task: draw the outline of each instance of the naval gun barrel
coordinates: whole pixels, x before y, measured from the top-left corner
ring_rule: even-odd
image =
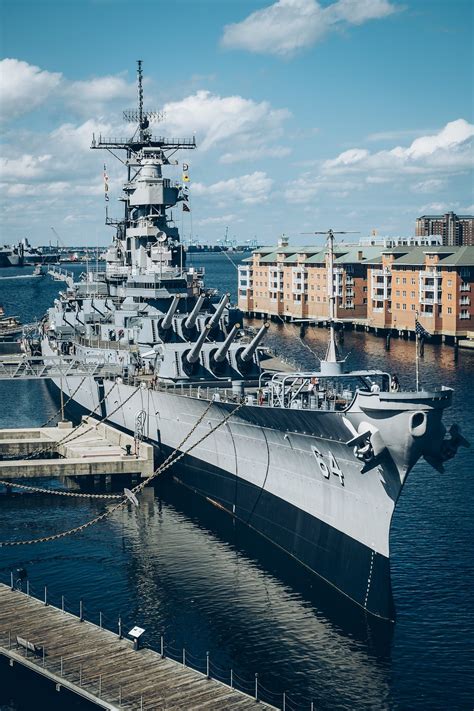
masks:
[[[230,293],[225,293],[219,303],[215,312],[212,316],[208,323],[210,328],[214,328],[218,324],[224,310],[229,300]]]
[[[207,324],[202,331],[199,337],[193,346],[191,350],[187,353],[185,357],[187,362],[191,365],[197,362],[199,358],[200,352],[205,340],[208,335],[211,328],[209,324]]]
[[[200,311],[202,305],[205,299],[205,295],[200,294],[193,309],[187,318],[184,323],[185,329],[190,330],[195,326],[198,315]]]
[[[241,360],[245,363],[249,362],[252,358],[255,352],[257,347],[263,338],[266,332],[270,325],[269,322],[265,322],[259,330],[252,340],[248,345],[242,352],[240,356]]]
[[[224,361],[226,357],[227,353],[234,338],[240,328],[240,324],[234,324],[231,331],[230,331],[225,340],[215,353],[213,358],[215,362],[220,363]]]
[[[166,330],[169,329],[172,324],[172,320],[179,303],[180,297],[179,295],[175,295],[171,304],[167,312],[160,325],[162,329]]]

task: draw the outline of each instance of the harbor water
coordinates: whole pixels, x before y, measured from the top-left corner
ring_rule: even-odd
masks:
[[[53,603],[65,596],[67,608],[77,613],[82,598],[86,618],[97,622],[102,611],[105,624],[114,630],[120,615],[126,625],[144,627],[146,644],[158,650],[162,633],[167,653],[179,659],[184,646],[190,664],[204,670],[208,651],[214,674],[228,682],[231,667],[236,685],[252,693],[257,672],[264,698],[281,708],[284,691],[287,709],[335,709],[471,710],[474,691],[472,676],[474,621],[472,613],[474,458],[473,386],[474,352],[460,350],[456,361],[452,347],[427,343],[421,365],[421,381],[425,386],[445,384],[455,389],[454,405],[446,414],[446,423],[458,422],[473,448],[461,450],[442,475],[421,460],[412,472],[396,509],[391,532],[391,572],[397,619],[394,625],[374,620],[315,578],[253,532],[229,519],[228,515],[170,481],[158,481],[154,489],[146,490],[139,509],[128,508],[83,533],[50,543],[0,549],[0,580],[8,582],[11,569],[25,568],[32,588],[39,593],[46,584]],[[7,495],[0,489],[0,540],[31,539],[72,528],[103,510],[102,501],[27,494]],[[344,347],[353,368],[377,367],[398,375],[403,388],[414,387],[414,342],[392,339],[390,352],[385,352],[385,340],[369,334],[346,331]],[[30,277],[32,269],[0,269],[0,301],[7,313],[27,322],[41,316],[64,285],[47,277]],[[41,425],[58,409],[43,381],[0,382],[0,427]],[[61,696],[0,662],[0,710],[91,708],[85,703]],[[301,366],[310,369],[324,352],[326,330],[310,327],[302,343],[297,326],[272,323],[267,342]],[[206,283],[236,296],[236,269],[226,254],[193,255],[192,263],[206,267]],[[231,255],[237,264],[244,256]]]

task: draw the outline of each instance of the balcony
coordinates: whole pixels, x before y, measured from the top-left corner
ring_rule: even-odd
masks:
[[[463,292],[470,292],[471,287],[470,283],[461,283],[460,287],[460,291]]]

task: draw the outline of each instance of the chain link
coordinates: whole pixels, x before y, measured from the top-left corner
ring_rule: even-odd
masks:
[[[185,444],[196,430],[215,402],[210,401],[208,405],[189,432],[174,450],[167,458],[155,471],[152,475],[132,489],[133,494],[139,493],[152,481],[173,465],[200,444],[218,429],[222,426],[242,408],[243,402],[238,405],[219,422],[187,449],[175,455]],[[40,538],[20,541],[0,541],[0,547],[27,545],[54,541],[83,531],[110,516],[130,501],[124,496],[122,500],[99,515],[81,525],[65,531]],[[122,405],[136,392],[135,390]]]

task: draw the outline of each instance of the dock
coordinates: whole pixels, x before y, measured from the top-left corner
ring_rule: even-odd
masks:
[[[268,711],[276,708],[258,700],[258,682],[255,676],[255,698],[212,678],[210,674],[209,655],[207,659],[207,673],[201,673],[187,666],[183,649],[183,664],[167,658],[163,645],[160,653],[147,649],[137,649],[132,640],[50,605],[16,589],[0,583],[0,654],[9,659],[11,666],[19,664],[50,680],[59,692],[64,688],[104,709],[121,709],[129,711],[213,710]]]
[[[84,417],[78,427],[73,427],[71,422],[62,422],[56,427],[17,429],[0,429],[0,479],[26,478],[56,476],[108,475],[119,474],[138,475],[142,477],[152,476],[154,470],[153,455],[153,446],[135,438],[110,425],[98,421],[91,417]]]

